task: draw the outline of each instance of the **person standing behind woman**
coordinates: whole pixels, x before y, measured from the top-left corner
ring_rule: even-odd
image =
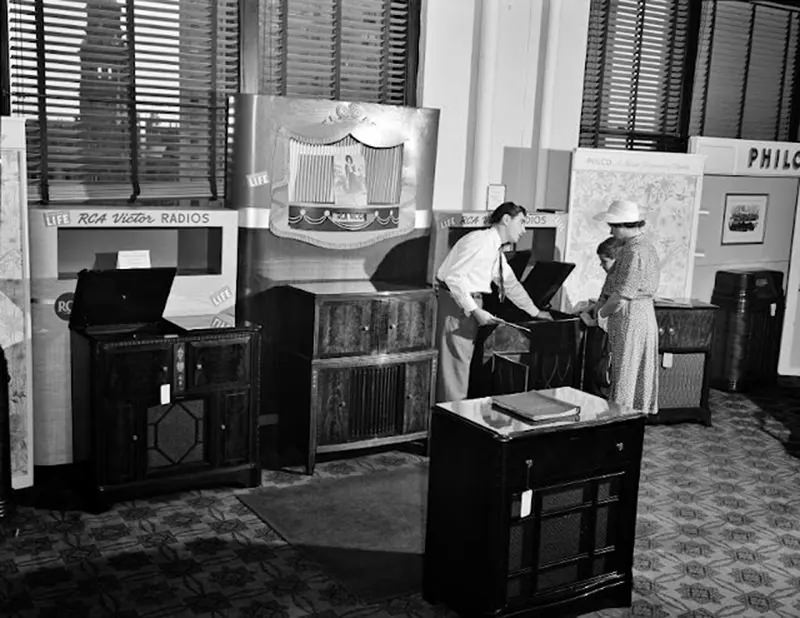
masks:
[[[588,328],[585,334],[586,340],[584,390],[607,397],[611,383],[610,364],[610,354],[607,330],[607,319],[598,319],[598,310],[608,299],[610,295],[609,289],[612,281],[613,269],[619,244],[616,238],[612,236],[607,238],[598,245],[596,251],[601,267],[606,274],[605,280],[599,298],[579,314],[581,318]]]
[[[608,333],[611,352],[611,401],[652,414],[658,413],[658,330],[653,302],[659,283],[659,260],[654,246],[643,234],[645,225],[637,202],[619,200],[611,203],[606,211],[597,215],[594,219],[607,222],[613,237],[619,242],[614,267],[606,287],[608,298],[598,309],[598,316],[608,319]]]
[[[605,280],[598,298],[594,305],[585,310],[584,322],[591,326],[598,325],[596,320],[598,310],[608,299],[610,294],[609,290],[612,279],[612,271],[616,258],[616,254],[620,244],[618,240],[611,236],[598,244],[596,251],[601,267],[606,274]],[[602,329],[606,331],[605,322],[603,319]]]

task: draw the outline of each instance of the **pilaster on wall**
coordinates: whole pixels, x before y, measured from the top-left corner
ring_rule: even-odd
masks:
[[[475,32],[478,22],[476,11],[480,8],[481,0],[424,0],[421,18],[421,42],[418,93],[418,105],[440,109],[440,117],[433,203],[433,210],[464,210],[466,173],[471,161],[473,134],[470,120],[471,106],[471,94],[476,68],[473,61]]]
[[[537,150],[537,159],[535,171],[534,204],[540,208],[567,210],[572,151],[579,145],[580,119],[582,106],[584,74],[587,42],[590,0],[549,0],[548,7],[541,104],[537,116],[538,139],[534,139],[534,146]]]
[[[423,42],[419,105],[441,109],[436,179],[433,202],[435,210],[483,210],[486,205],[486,186],[491,183],[506,184],[506,197],[530,207],[565,208],[570,152],[577,146],[590,0],[432,0],[423,5]],[[547,195],[560,195],[564,204],[557,203]]]

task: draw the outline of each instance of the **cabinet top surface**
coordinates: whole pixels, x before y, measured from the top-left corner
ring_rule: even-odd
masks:
[[[463,419],[503,438],[512,438],[518,435],[536,432],[549,432],[586,426],[610,423],[643,416],[641,411],[623,407],[597,396],[569,387],[539,390],[540,393],[580,406],[580,416],[578,420],[569,420],[530,422],[510,414],[492,405],[492,397],[486,397],[453,402],[436,403],[436,408]]]
[[[717,305],[691,298],[668,298],[658,297],[654,299],[654,304],[656,309],[716,309]]]
[[[432,290],[432,288],[421,285],[415,285],[381,281],[359,280],[335,280],[290,284],[291,288],[315,295],[365,294],[373,295]]]
[[[201,339],[232,338],[249,335],[260,331],[260,326],[235,326],[227,324],[213,324],[191,323],[177,320],[163,319],[155,322],[101,326],[82,329],[74,329],[75,333],[103,345],[129,344],[134,342],[138,345],[169,343]]]

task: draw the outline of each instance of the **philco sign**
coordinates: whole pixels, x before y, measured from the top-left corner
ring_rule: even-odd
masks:
[[[800,177],[800,144],[792,142],[773,142],[694,136],[689,139],[689,152],[706,156],[705,167],[705,174],[717,174],[751,176],[786,177]]]
[[[751,169],[765,170],[763,169],[800,172],[800,147],[788,148],[752,146],[748,148],[746,168]]]

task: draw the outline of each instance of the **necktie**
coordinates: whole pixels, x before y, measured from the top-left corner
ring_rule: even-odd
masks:
[[[503,250],[501,245],[498,251],[499,275],[498,292],[498,296],[500,303],[504,302],[505,298],[504,278],[503,267]]]

